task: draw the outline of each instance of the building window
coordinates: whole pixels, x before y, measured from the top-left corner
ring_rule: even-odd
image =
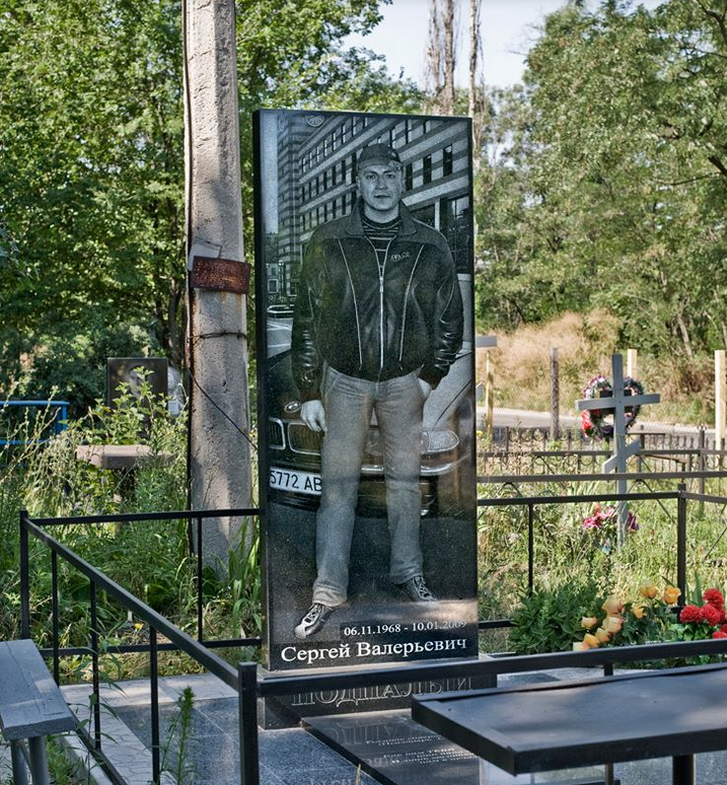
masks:
[[[348,139],[348,133],[349,121],[345,120],[341,127],[341,141],[342,145],[345,145]]]
[[[340,163],[340,179],[342,183],[346,183],[347,169],[347,159],[343,158]]]
[[[448,144],[443,150],[443,176],[447,176],[452,174],[453,170],[453,153],[452,146]]]
[[[431,155],[428,155],[423,158],[423,183],[426,184],[430,183],[432,179],[432,159]]]
[[[470,206],[470,201],[468,195],[457,198],[445,198],[440,201],[440,230],[447,240],[458,272],[469,272],[470,263],[470,243],[472,227],[472,216]]]
[[[405,191],[411,191],[413,187],[413,163],[409,162],[405,167]]]
[[[404,121],[404,139],[406,145],[411,141],[411,121],[408,119]]]
[[[337,201],[335,198],[332,202],[332,218],[335,219],[337,218]]]
[[[423,121],[422,131],[423,135],[428,134],[431,128],[431,121],[427,119]]]
[[[329,185],[328,176],[328,171],[329,170],[325,169],[322,176],[323,178],[323,191],[327,191]]]

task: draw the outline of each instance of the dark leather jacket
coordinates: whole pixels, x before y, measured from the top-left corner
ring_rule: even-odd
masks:
[[[357,204],[351,215],[325,224],[315,231],[306,250],[295,305],[292,338],[292,369],[303,401],[318,399],[324,362],[346,375],[373,381],[381,381],[401,376],[418,369],[420,377],[435,387],[447,373],[461,345],[463,326],[462,302],[456,272],[446,240],[439,232],[412,218],[406,207],[400,203],[401,226],[398,235],[389,243],[383,268],[380,273],[374,248],[364,234],[360,208]]]

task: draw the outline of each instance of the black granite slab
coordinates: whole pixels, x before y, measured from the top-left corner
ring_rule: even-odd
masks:
[[[714,665],[626,675],[557,684],[487,690],[437,697],[419,696],[413,701],[412,714],[416,720],[513,774],[579,765],[687,755],[727,748],[727,665]]]
[[[478,757],[412,720],[409,712],[400,710],[324,717],[305,718],[304,723],[311,732],[384,785],[522,785],[537,781],[530,777],[514,777],[482,760]],[[599,769],[590,769],[553,772],[551,777],[538,778],[537,782],[552,785],[603,785],[603,775]]]

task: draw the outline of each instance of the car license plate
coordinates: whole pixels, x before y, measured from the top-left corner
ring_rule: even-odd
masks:
[[[271,467],[269,471],[269,484],[271,488],[276,489],[293,492],[314,495],[321,495],[321,480],[320,475],[308,472]]]

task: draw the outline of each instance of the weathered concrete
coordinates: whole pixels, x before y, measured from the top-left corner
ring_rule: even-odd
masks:
[[[188,0],[186,20],[187,35],[186,158],[188,225],[189,229],[188,268],[193,272],[195,256],[243,263],[243,253],[234,0]],[[194,509],[247,507],[250,502],[250,476],[248,444],[243,434],[248,428],[246,295],[234,292],[192,288],[190,294],[191,446],[190,452],[191,502]],[[218,557],[225,561],[229,545],[234,543],[241,522],[227,519],[205,522],[204,551],[208,562]]]

